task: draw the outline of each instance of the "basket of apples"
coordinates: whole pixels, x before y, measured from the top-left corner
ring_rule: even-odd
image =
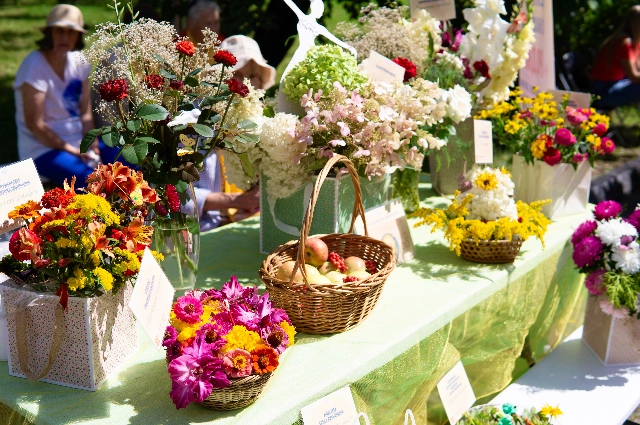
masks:
[[[384,283],[395,266],[395,254],[393,248],[379,240],[369,237],[366,223],[358,174],[351,161],[342,155],[335,155],[326,163],[315,184],[303,221],[300,238],[280,246],[264,261],[259,273],[275,306],[284,309],[298,331],[313,334],[325,334],[343,332],[356,326],[367,317],[377,303]],[[354,183],[355,200],[350,233],[309,236],[316,201],[323,183],[331,169],[338,163],[344,163]],[[357,235],[352,232],[358,214],[363,220],[365,236]]]

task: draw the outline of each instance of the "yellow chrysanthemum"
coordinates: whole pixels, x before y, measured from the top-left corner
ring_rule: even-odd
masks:
[[[256,347],[262,343],[262,341],[258,333],[248,330],[243,326],[235,325],[225,337],[227,343],[222,350],[225,353],[234,349],[241,349],[249,352],[253,351]]]
[[[106,291],[110,291],[113,287],[114,278],[108,271],[102,268],[98,267],[92,271],[93,273],[99,281],[102,286]]]
[[[283,320],[279,325],[285,332],[287,335],[289,340],[289,344],[288,347],[292,346],[294,343],[295,336],[296,332],[294,327],[287,322]]]
[[[182,329],[179,333],[177,337],[177,341],[183,342],[189,339],[194,338],[195,338],[196,334],[200,327],[199,325],[188,325]]]
[[[71,277],[67,280],[67,284],[70,290],[75,291],[84,288],[86,283],[87,278],[84,273],[80,268],[76,268],[73,273],[73,277]]]
[[[554,407],[548,404],[543,406],[540,412],[541,414],[556,418],[564,413],[560,410],[559,406]]]
[[[476,187],[486,190],[491,190],[495,189],[498,185],[498,180],[494,173],[490,172],[484,172],[479,174],[475,181]]]
[[[90,259],[94,267],[96,267],[100,264],[101,260],[100,254],[99,251],[93,251],[90,255]]]

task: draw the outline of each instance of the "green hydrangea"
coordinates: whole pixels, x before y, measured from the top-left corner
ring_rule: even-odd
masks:
[[[313,46],[308,52],[304,60],[296,65],[287,75],[284,80],[283,91],[288,98],[296,102],[312,88],[315,92],[320,89],[326,94],[333,89],[333,83],[338,81],[348,90],[360,89],[368,80],[367,76],[358,69],[356,58],[344,51],[341,47],[334,45]]]

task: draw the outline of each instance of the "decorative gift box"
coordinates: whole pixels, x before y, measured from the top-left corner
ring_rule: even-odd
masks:
[[[127,305],[133,288],[129,283],[114,295],[108,294],[89,298],[69,297],[67,312],[59,305],[59,297],[51,293],[40,293],[27,290],[8,280],[0,284],[3,305],[7,315],[7,326],[9,349],[9,375],[76,388],[94,391],[115,371],[131,357],[138,349],[137,327],[133,314]]]
[[[551,166],[543,161],[536,160],[534,165],[527,164],[520,155],[513,155],[513,180],[515,184],[515,199],[530,202],[541,199],[551,199],[552,203],[543,207],[542,212],[550,219],[556,219],[561,217],[586,211],[587,207],[592,175],[592,169],[588,161],[581,162],[575,170],[572,165],[563,163]]]
[[[634,317],[629,316],[622,318],[618,318],[603,312],[598,303],[598,299],[590,296],[587,303],[582,339],[602,363],[606,366],[624,366],[640,364],[640,320]]]
[[[263,174],[260,185],[261,190],[260,197],[260,250],[264,255],[272,252],[279,246],[291,240],[299,238],[304,216],[317,176],[289,197],[277,199],[269,196],[266,189],[266,178]],[[328,177],[320,191],[315,208],[315,213],[309,234],[348,233],[354,210],[353,200],[355,196],[354,187],[348,173],[335,177]],[[389,175],[378,181],[371,181],[366,178],[360,180],[363,202],[365,210],[381,205],[387,200],[390,183]]]

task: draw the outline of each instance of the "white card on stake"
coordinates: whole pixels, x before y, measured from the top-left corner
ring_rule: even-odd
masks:
[[[437,384],[437,388],[446,413],[451,424],[455,424],[470,407],[472,407],[476,400],[475,396],[462,362],[458,362]]]
[[[491,121],[485,120],[474,120],[474,134],[475,156],[475,162],[479,164],[489,164],[493,163],[493,150],[492,129],[492,125]]]
[[[301,409],[301,413],[304,425],[351,425],[358,415],[352,393],[349,387],[344,387],[308,405]]]
[[[381,82],[391,83],[395,81],[402,82],[404,81],[405,68],[397,64],[391,60],[372,50],[367,60],[366,59],[365,73],[372,79]]]
[[[162,342],[166,327],[169,323],[169,316],[173,301],[175,290],[169,281],[149,249],[147,247],[144,252],[135,286],[132,293],[129,305],[136,318],[140,323],[145,331],[158,349],[162,347]]]
[[[410,12],[412,17],[416,16],[420,9],[424,9],[436,19],[442,21],[456,19],[455,0],[410,0]]]
[[[12,211],[15,207],[24,203],[30,200],[37,202],[41,200],[44,190],[33,160],[29,159],[11,164],[0,168],[0,227],[8,218],[8,213]]]

